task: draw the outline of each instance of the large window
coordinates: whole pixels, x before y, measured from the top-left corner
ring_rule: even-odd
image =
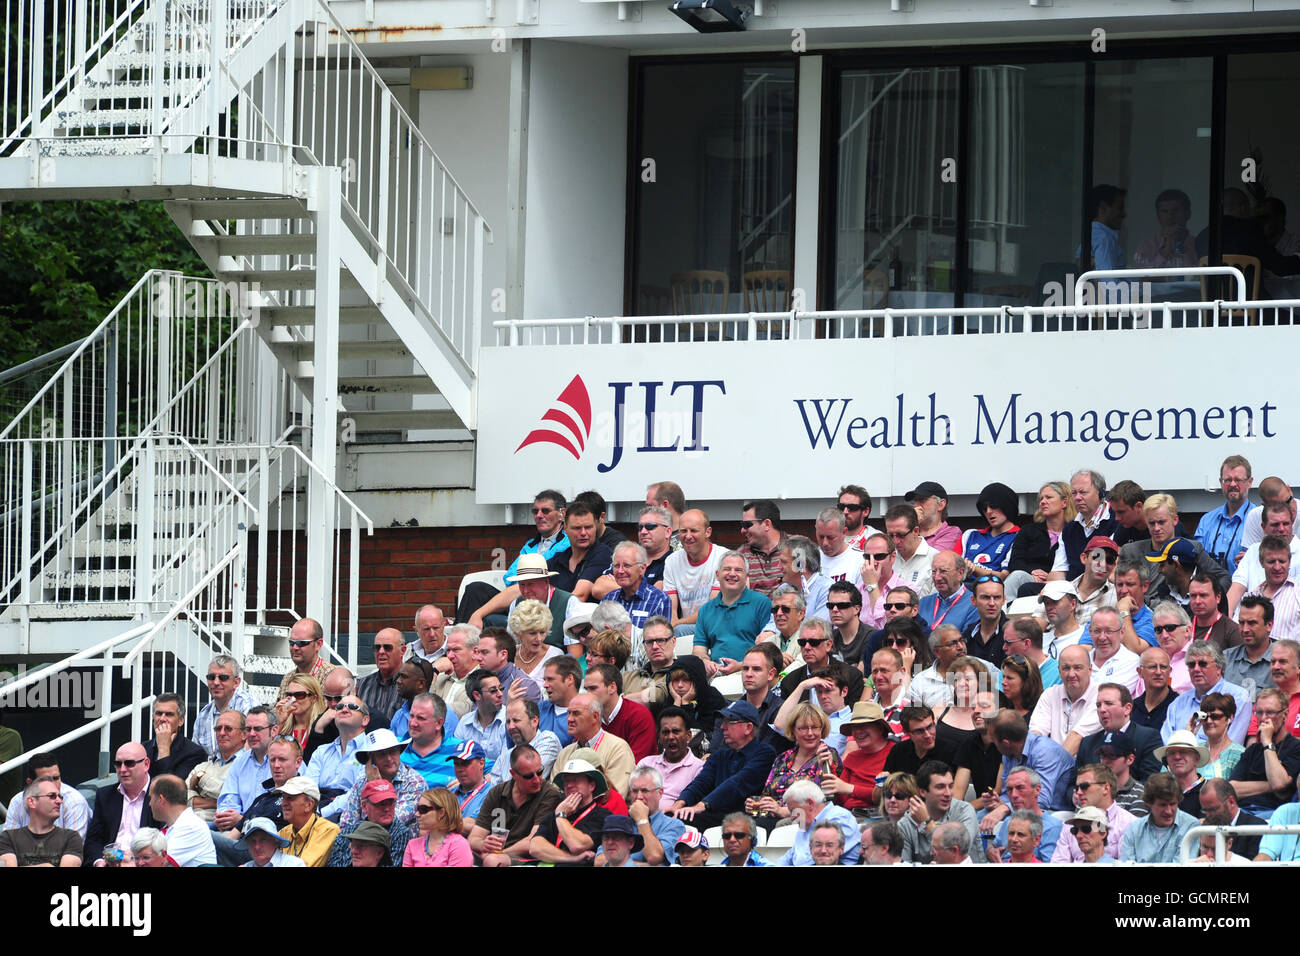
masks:
[[[793,61],[758,62],[734,60],[725,62],[668,62],[640,64],[637,69],[632,236],[627,304],[630,315],[650,315],[777,310],[789,310],[793,262],[795,122],[795,67]]]

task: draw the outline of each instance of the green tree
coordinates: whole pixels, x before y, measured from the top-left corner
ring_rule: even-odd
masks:
[[[181,271],[189,275],[206,276],[211,274],[159,202],[68,201],[11,203],[0,208],[0,352],[0,369],[7,368],[88,335],[145,272],[154,268]]]

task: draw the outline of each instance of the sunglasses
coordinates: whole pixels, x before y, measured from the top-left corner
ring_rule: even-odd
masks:
[[[882,644],[887,647],[907,647],[911,646],[910,642],[907,638],[896,636],[890,636],[882,639]]]
[[[883,561],[890,557],[890,552],[877,552],[875,553],[864,553],[864,557],[878,562]]]
[[[885,799],[902,801],[910,799],[910,795],[905,792],[899,791],[888,791],[883,794]]]
[[[675,643],[676,638],[672,637],[665,637],[663,638],[647,638],[643,640],[643,643],[647,645],[655,645]]]
[[[1157,633],[1171,633],[1184,626],[1180,624],[1167,624],[1165,625],[1154,625],[1153,630]]]
[[[312,695],[306,691],[286,691],[285,696],[292,698],[295,700],[302,700],[307,698]]]
[[[886,610],[901,611],[907,610],[912,606],[910,602],[887,602],[883,605]]]
[[[887,535],[894,540],[899,541],[904,540],[912,534],[911,530],[906,532],[891,532]]]
[[[511,772],[521,780],[530,781],[535,778],[543,776],[543,771],[539,771],[527,773],[515,770]]]
[[[1077,837],[1079,834],[1090,835],[1093,831],[1093,825],[1090,823],[1084,823],[1071,826],[1071,833]]]
[[[386,653],[392,653],[395,649],[395,645],[387,644],[375,644],[372,649],[376,652],[382,651]]]
[[[441,810],[441,807],[421,804],[416,807],[416,813],[421,816],[434,811]]]
[[[206,677],[207,682],[227,682],[233,679],[232,675],[228,674],[219,674],[209,673]]]
[[[547,515],[552,513],[557,509],[542,507],[535,507],[531,509],[532,515]]]
[[[260,726],[247,725],[245,729],[248,734],[259,734],[268,732],[270,729],[270,725]]]
[[[324,701],[337,705],[342,700],[345,695],[334,695],[324,694]]]
[[[658,528],[667,527],[661,523],[645,522],[647,523],[639,523],[636,528],[640,531],[652,531]]]
[[[799,638],[796,642],[798,646],[802,648],[810,645],[815,646],[821,645],[827,641],[827,638],[807,639]]]
[[[771,612],[773,616],[780,614],[787,614],[794,613],[795,609],[793,607],[774,605]]]
[[[838,503],[837,508],[842,511],[859,512],[864,510],[864,506],[858,504]]]
[[[742,521],[738,524],[741,531],[746,531],[753,525],[759,523],[756,521],[751,520],[747,521]]]
[[[1205,720],[1226,720],[1226,714],[1222,712],[1207,712],[1203,715]]]
[[[336,710],[347,710],[355,712],[363,712],[363,708],[361,705],[354,703],[345,703],[341,702],[336,705]]]
[[[1197,669],[1207,669],[1213,666],[1214,662],[1209,660],[1189,660],[1185,662],[1188,670]]]
[[[738,832],[723,832],[721,837],[725,840],[742,840],[749,839],[752,835],[747,831],[742,831]]]
[[[1098,784],[1094,782],[1084,782],[1082,783],[1076,782],[1074,789],[1081,792],[1085,792],[1093,786]]]
[[[138,759],[115,759],[114,763],[116,767],[122,767],[131,768],[143,762],[144,758]]]
[[[1027,666],[1027,660],[1024,655],[1016,654],[1008,655],[1004,658],[1004,662],[1009,661],[1015,664],[1023,666]]]
[[[828,601],[825,606],[831,610],[838,610],[842,611],[850,609],[856,606],[853,602],[834,602]]]
[[[314,643],[314,640],[298,640],[290,639],[288,642],[291,648],[304,648]]]
[[[1001,579],[994,575],[983,575],[976,577],[974,583],[977,585],[985,583],[1002,583]]]
[[[571,634],[580,639],[586,638],[590,633],[593,628],[589,625],[577,625],[570,629]]]

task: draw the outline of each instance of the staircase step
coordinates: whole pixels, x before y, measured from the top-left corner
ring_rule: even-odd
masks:
[[[316,280],[316,272],[314,268],[266,270],[238,270],[223,272],[220,277],[225,282],[235,282],[250,285],[256,284],[261,291],[271,291],[310,290],[315,288]],[[345,289],[355,289],[360,287],[346,271],[340,271],[340,286]]]
[[[40,139],[40,153],[44,156],[62,157],[146,155],[153,150],[154,142],[150,136],[91,136],[81,137],[48,137]]]
[[[154,54],[152,50],[142,49],[120,43],[108,52],[96,67],[97,72],[104,70],[117,71],[152,69],[154,62]],[[181,50],[172,49],[165,52],[164,59],[164,68],[182,65],[189,68],[186,73],[195,72],[193,68],[206,66],[209,61],[209,57],[206,51],[188,47]]]
[[[134,572],[130,570],[112,569],[100,569],[98,570],[75,570],[45,571],[42,575],[42,585],[48,590],[59,590],[89,588],[101,589],[108,588],[131,588],[134,582]]]
[[[464,428],[464,425],[456,414],[448,409],[414,410],[363,410],[340,412],[340,416],[352,419],[356,424],[356,430],[358,434],[370,432],[391,432],[411,430],[450,429]]]
[[[97,76],[87,76],[76,92],[86,99],[150,99],[156,86],[152,82],[139,79],[117,78],[104,78]],[[185,98],[202,83],[198,77],[189,77],[173,78],[167,86],[165,95],[170,99]]]
[[[261,317],[264,324],[270,326],[314,326],[315,310],[313,306],[264,306],[261,310]],[[385,320],[380,310],[373,306],[346,306],[339,309],[339,321],[341,325],[383,324]]]
[[[408,360],[412,357],[408,348],[398,339],[384,341],[344,342],[339,344],[339,360],[371,360],[375,361]],[[286,364],[299,363],[306,365],[296,377],[313,377],[312,367],[313,343],[300,341],[273,341],[269,344],[273,352]],[[281,329],[272,334],[280,335]]]
[[[154,504],[153,513],[155,521],[191,527],[205,518],[204,514],[195,514],[195,508],[189,504],[180,505]],[[140,519],[139,510],[132,505],[119,504],[106,507],[100,513],[99,523],[103,526],[135,525]]]
[[[432,381],[426,375],[375,375],[371,376],[348,376],[339,378],[339,394],[343,396],[374,394],[437,394],[438,390]]]
[[[193,237],[190,242],[201,251],[211,248],[218,256],[315,254],[316,248],[316,237],[312,235],[267,235],[249,235],[204,237]]]
[[[132,620],[136,613],[135,605],[125,601],[109,602],[94,602],[79,601],[63,603],[35,603],[30,606],[30,617],[34,620]],[[123,626],[122,631],[128,630],[128,626]]]
[[[266,199],[260,198],[225,198],[222,199],[182,201],[189,208],[192,217],[199,220],[280,219],[302,219],[308,217],[307,209],[301,201],[289,198]]]
[[[55,109],[55,129],[99,129],[123,127],[135,127],[147,129],[153,121],[153,110],[149,107],[127,108],[91,109],[79,107]],[[170,111],[164,108],[160,113],[165,123]]]

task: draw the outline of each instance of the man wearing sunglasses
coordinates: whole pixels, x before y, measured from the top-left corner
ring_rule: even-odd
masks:
[[[525,555],[538,554],[542,556],[541,564],[571,547],[564,528],[567,499],[560,492],[549,489],[536,494],[530,513],[537,533],[523,544],[519,554],[505,571],[505,578],[508,583],[515,577],[520,558]],[[456,608],[455,621],[471,623],[481,628],[489,611],[484,607],[499,594],[499,589],[486,582],[474,582],[467,586]],[[502,609],[508,601],[499,604]]]
[[[832,655],[832,633],[826,622],[819,618],[808,618],[802,625],[796,642],[805,663],[787,674],[780,686],[782,700],[786,701],[796,694],[796,689],[814,671],[825,668]],[[846,704],[850,707],[862,698],[865,682],[863,674],[855,666],[847,669],[848,685]],[[807,690],[800,697],[807,698]]]
[[[288,642],[290,656],[295,666],[283,676],[277,698],[282,700],[295,676],[304,675],[311,676],[322,682],[335,667],[319,655],[323,644],[323,630],[320,623],[310,618],[302,618],[294,624],[290,631]]]
[[[845,520],[845,535],[850,547],[859,552],[864,551],[867,538],[881,532],[864,523],[871,513],[872,497],[864,487],[852,484],[847,484],[841,488],[837,497],[837,509],[843,513]]]
[[[219,744],[214,730],[217,718],[231,708],[245,715],[256,702],[243,685],[238,662],[228,655],[217,655],[210,661],[206,674],[206,685],[211,699],[198,712],[193,726],[192,741],[203,749],[210,759],[216,759]]]
[[[646,557],[642,573],[642,578],[646,586],[663,592],[666,561],[671,552],[672,514],[666,509],[655,506],[646,506],[640,510],[637,526],[637,541],[644,550]],[[616,575],[613,562],[592,586],[591,601],[604,600],[607,595],[622,587],[626,590],[625,584],[618,579],[627,575]],[[617,557],[619,545],[615,545],[614,552]]]
[[[769,596],[782,579],[780,556],[780,546],[783,540],[780,510],[774,502],[764,499],[743,504],[740,530],[748,542],[737,551],[746,561],[749,587],[765,596]]]
[[[1089,540],[1080,557],[1083,568],[1082,573],[1071,581],[1078,596],[1076,618],[1086,627],[1093,612],[1100,607],[1115,607],[1117,602],[1116,586],[1110,580],[1118,561],[1119,549],[1113,540],[1099,534]]]
[[[514,862],[528,862],[530,843],[541,822],[552,817],[563,795],[560,789],[546,780],[542,759],[536,750],[528,744],[520,744],[512,749],[509,778],[489,790],[480,808],[475,824],[468,837],[472,849],[486,867],[510,866]]]
[[[119,782],[117,786],[107,785],[98,790],[95,797],[93,814],[86,833],[83,861],[96,866],[104,865],[103,856],[104,846],[110,843],[127,844],[138,828],[157,826],[149,805],[150,764],[142,745],[133,742],[124,744],[115,753],[114,765]]]
[[[1199,640],[1188,645],[1185,660],[1192,688],[1173,700],[1168,708],[1164,724],[1161,729],[1162,740],[1167,743],[1175,731],[1188,729],[1191,716],[1200,710],[1201,699],[1208,693],[1230,694],[1233,698],[1237,709],[1228,730],[1228,736],[1234,742],[1244,744],[1252,714],[1252,700],[1245,688],[1227,681],[1222,676],[1224,659],[1221,651],[1213,645]],[[1206,740],[1204,726],[1197,728],[1197,739],[1202,742]],[[1163,618],[1158,609],[1156,615],[1158,636]]]
[[[346,795],[364,774],[364,770],[354,758],[359,737],[367,731],[369,723],[369,710],[361,699],[354,695],[347,695],[335,706],[336,714],[334,723],[338,730],[337,740],[316,748],[303,775],[316,782],[321,794],[321,815],[330,820],[337,820],[346,802]]]
[[[371,712],[382,716],[385,721],[390,721],[399,706],[397,675],[402,666],[405,652],[404,636],[395,628],[383,628],[375,634],[373,645],[374,660],[377,670],[360,680],[357,687],[357,695],[364,701]]]
[[[339,868],[352,866],[351,845],[348,835],[356,832],[357,828],[366,822],[382,827],[389,835],[389,857],[379,866],[392,866],[392,860],[401,861],[407,843],[416,833],[416,823],[400,823],[396,819],[397,792],[391,783],[382,779],[365,782],[361,792],[362,819],[341,828],[325,866]]]

